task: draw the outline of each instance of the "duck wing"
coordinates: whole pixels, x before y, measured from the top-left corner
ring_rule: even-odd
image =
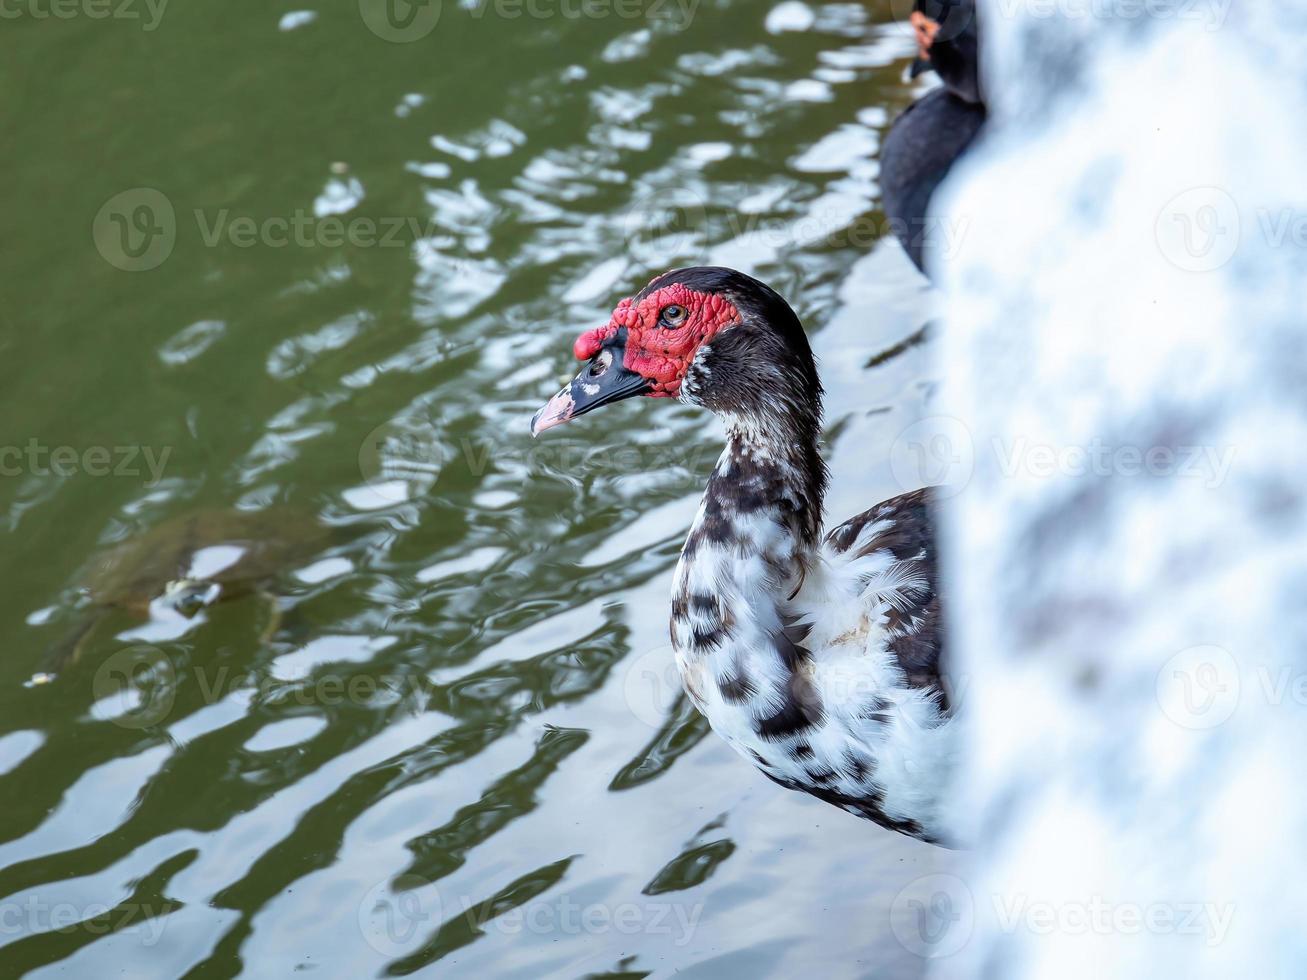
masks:
[[[933,489],[925,488],[885,500],[832,530],[825,539],[826,552],[836,562],[851,564],[865,558],[883,560],[863,563],[876,569],[866,575],[867,597],[886,610],[887,650],[896,660],[909,686],[936,691],[942,712],[949,713],[949,699],[943,676],[945,645],[945,632],[939,592],[936,538],[937,503]]]

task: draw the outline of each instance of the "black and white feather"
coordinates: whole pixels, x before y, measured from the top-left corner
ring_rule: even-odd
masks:
[[[743,321],[701,348],[683,386],[682,400],[714,409],[725,420],[729,442],[711,476],[674,577],[671,632],[684,687],[716,732],[771,779],[789,788],[806,792],[894,830],[934,842],[950,840],[940,803],[954,756],[951,708],[942,677],[943,643],[931,493],[925,489],[886,500],[821,537],[822,509],[827,473],[818,448],[822,393],[806,336],[788,305],[764,285],[730,270],[694,270],[697,287],[727,294],[742,312]]]

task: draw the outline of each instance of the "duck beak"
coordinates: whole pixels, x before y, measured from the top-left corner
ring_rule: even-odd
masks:
[[[648,393],[653,388],[647,379],[623,366],[624,348],[617,345],[603,347],[573,381],[536,413],[531,422],[531,432],[534,438],[547,429],[555,427],[602,406],[628,398]]]
[[[930,56],[930,50],[940,30],[940,24],[919,11],[913,11],[909,19],[918,48],[918,57],[912,62],[909,72],[909,77],[914,79],[923,73],[933,69]]]

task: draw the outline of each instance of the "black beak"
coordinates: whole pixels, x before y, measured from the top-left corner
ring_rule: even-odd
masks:
[[[911,64],[908,74],[910,79],[915,79],[923,73],[933,70],[933,66],[929,58],[917,57]]]
[[[604,405],[650,392],[652,386],[646,378],[624,367],[624,345],[613,343],[602,348],[573,381],[536,413],[532,420],[531,429],[533,437],[545,430],[562,424]]]

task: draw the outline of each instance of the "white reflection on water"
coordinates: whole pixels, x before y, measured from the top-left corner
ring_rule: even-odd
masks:
[[[284,581],[294,616],[270,646],[254,644],[249,611],[211,610],[193,622],[155,622],[185,678],[166,731],[115,744],[145,766],[118,770],[79,760],[91,725],[80,708],[17,766],[43,766],[41,786],[67,835],[24,839],[42,894],[115,901],[144,879],[180,903],[148,955],[163,976],[231,970],[280,973],[325,962],[345,976],[375,975],[389,960],[359,929],[359,902],[409,869],[419,851],[450,909],[480,902],[540,867],[571,859],[566,875],[534,907],[641,908],[655,900],[698,914],[689,943],[671,946],[659,933],[541,934],[494,919],[486,934],[428,969],[538,976],[614,969],[629,955],[635,969],[705,970],[715,975],[917,973],[920,965],[888,928],[894,897],[907,877],[942,866],[949,857],[768,784],[717,740],[693,738],[648,781],[610,792],[616,773],[645,754],[657,729],[629,703],[626,679],[666,646],[669,565],[720,442],[703,417],[672,404],[615,407],[627,433],[580,426],[559,444],[598,455],[534,454],[525,420],[571,371],[572,337],[607,316],[614,302],[675,262],[722,259],[772,281],[802,310],[831,389],[833,521],[896,491],[881,448],[927,403],[929,370],[919,349],[867,371],[861,365],[922,326],[921,283],[893,245],[831,241],[832,232],[875,207],[874,153],[887,116],[866,104],[895,97],[908,37],[855,4],[814,5],[812,31],[765,31],[766,6],[721,10],[706,4],[693,30],[640,37],[628,25],[594,24],[506,68],[511,86],[484,75],[468,98],[432,77],[433,61],[377,45],[341,53],[341,76],[322,74],[322,105],[368,97],[372,113],[354,134],[325,127],[350,164],[323,183],[321,147],[282,146],[287,209],[324,195],[324,207],[414,218],[402,248],[184,252],[153,282],[197,297],[132,355],[156,366],[184,409],[141,428],[195,441],[174,474],[149,493],[118,485],[83,509],[87,541],[67,547],[68,575],[106,524],[130,533],[201,497],[265,506],[291,497],[356,536]],[[55,972],[128,973],[144,962],[139,929],[60,948]],[[395,677],[408,700],[300,703],[320,676]],[[703,881],[651,897],[643,891],[689,848],[729,844]],[[401,419],[418,419],[412,448],[441,454],[360,453],[372,434]],[[59,488],[33,484],[8,516],[52,523]],[[224,322],[222,334],[177,337],[178,324]],[[363,87],[356,62],[398,69]],[[391,956],[419,948],[440,924],[428,922]],[[447,3],[442,17],[499,28]],[[325,20],[280,43],[309,41],[328,28]],[[76,828],[60,808],[70,797],[84,806]],[[568,748],[546,765],[540,755],[561,737]],[[52,600],[26,596],[23,613]]]

